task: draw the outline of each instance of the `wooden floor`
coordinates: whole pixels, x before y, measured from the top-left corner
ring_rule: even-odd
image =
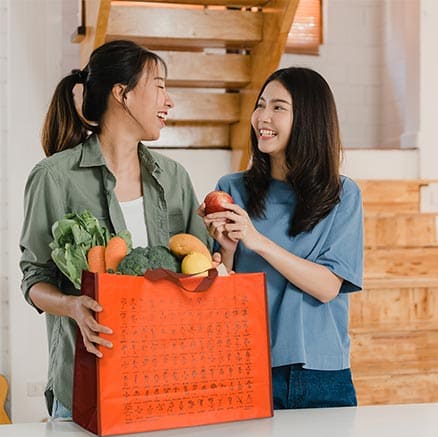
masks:
[[[420,214],[420,187],[427,185],[428,181],[358,181],[361,187],[364,201],[365,221],[365,271],[364,292],[351,294],[350,331],[352,343],[352,371],[360,405],[426,402],[438,402],[438,255],[437,214]]]

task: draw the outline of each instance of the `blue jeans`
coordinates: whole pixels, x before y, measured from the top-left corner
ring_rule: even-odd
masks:
[[[305,369],[300,365],[294,365],[275,367],[272,370],[272,378],[274,409],[324,408],[329,407],[357,406],[357,402],[355,390],[352,380],[350,369],[346,369],[333,371],[325,371]]]
[[[63,421],[72,420],[72,412],[61,403],[58,399],[54,398],[52,406],[51,419],[51,420],[58,421]]]

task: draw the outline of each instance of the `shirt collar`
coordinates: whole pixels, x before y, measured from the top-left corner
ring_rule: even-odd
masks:
[[[140,142],[138,146],[138,153],[140,158],[140,162],[152,173],[159,174],[162,170],[158,161],[153,155],[150,151],[146,145]]]
[[[100,143],[96,134],[93,134],[85,140],[82,145],[82,154],[79,165],[81,167],[91,167],[107,165],[101,151]]]
[[[106,166],[106,163],[102,153],[100,143],[97,134],[92,134],[83,142],[81,159],[79,165],[81,167],[85,167]],[[140,142],[138,146],[138,152],[141,163],[152,173],[161,173],[161,168],[158,161],[156,159],[148,149],[147,146]]]

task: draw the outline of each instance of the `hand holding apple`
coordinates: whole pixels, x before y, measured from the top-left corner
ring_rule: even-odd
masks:
[[[223,191],[216,190],[207,194],[204,200],[205,208],[205,214],[209,214],[217,212],[222,212],[227,210],[222,205],[222,203],[234,203],[231,195]]]

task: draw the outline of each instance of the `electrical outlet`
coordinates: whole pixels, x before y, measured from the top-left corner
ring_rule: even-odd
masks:
[[[42,397],[44,394],[46,383],[44,382],[28,382],[27,385],[27,396],[30,397]]]

